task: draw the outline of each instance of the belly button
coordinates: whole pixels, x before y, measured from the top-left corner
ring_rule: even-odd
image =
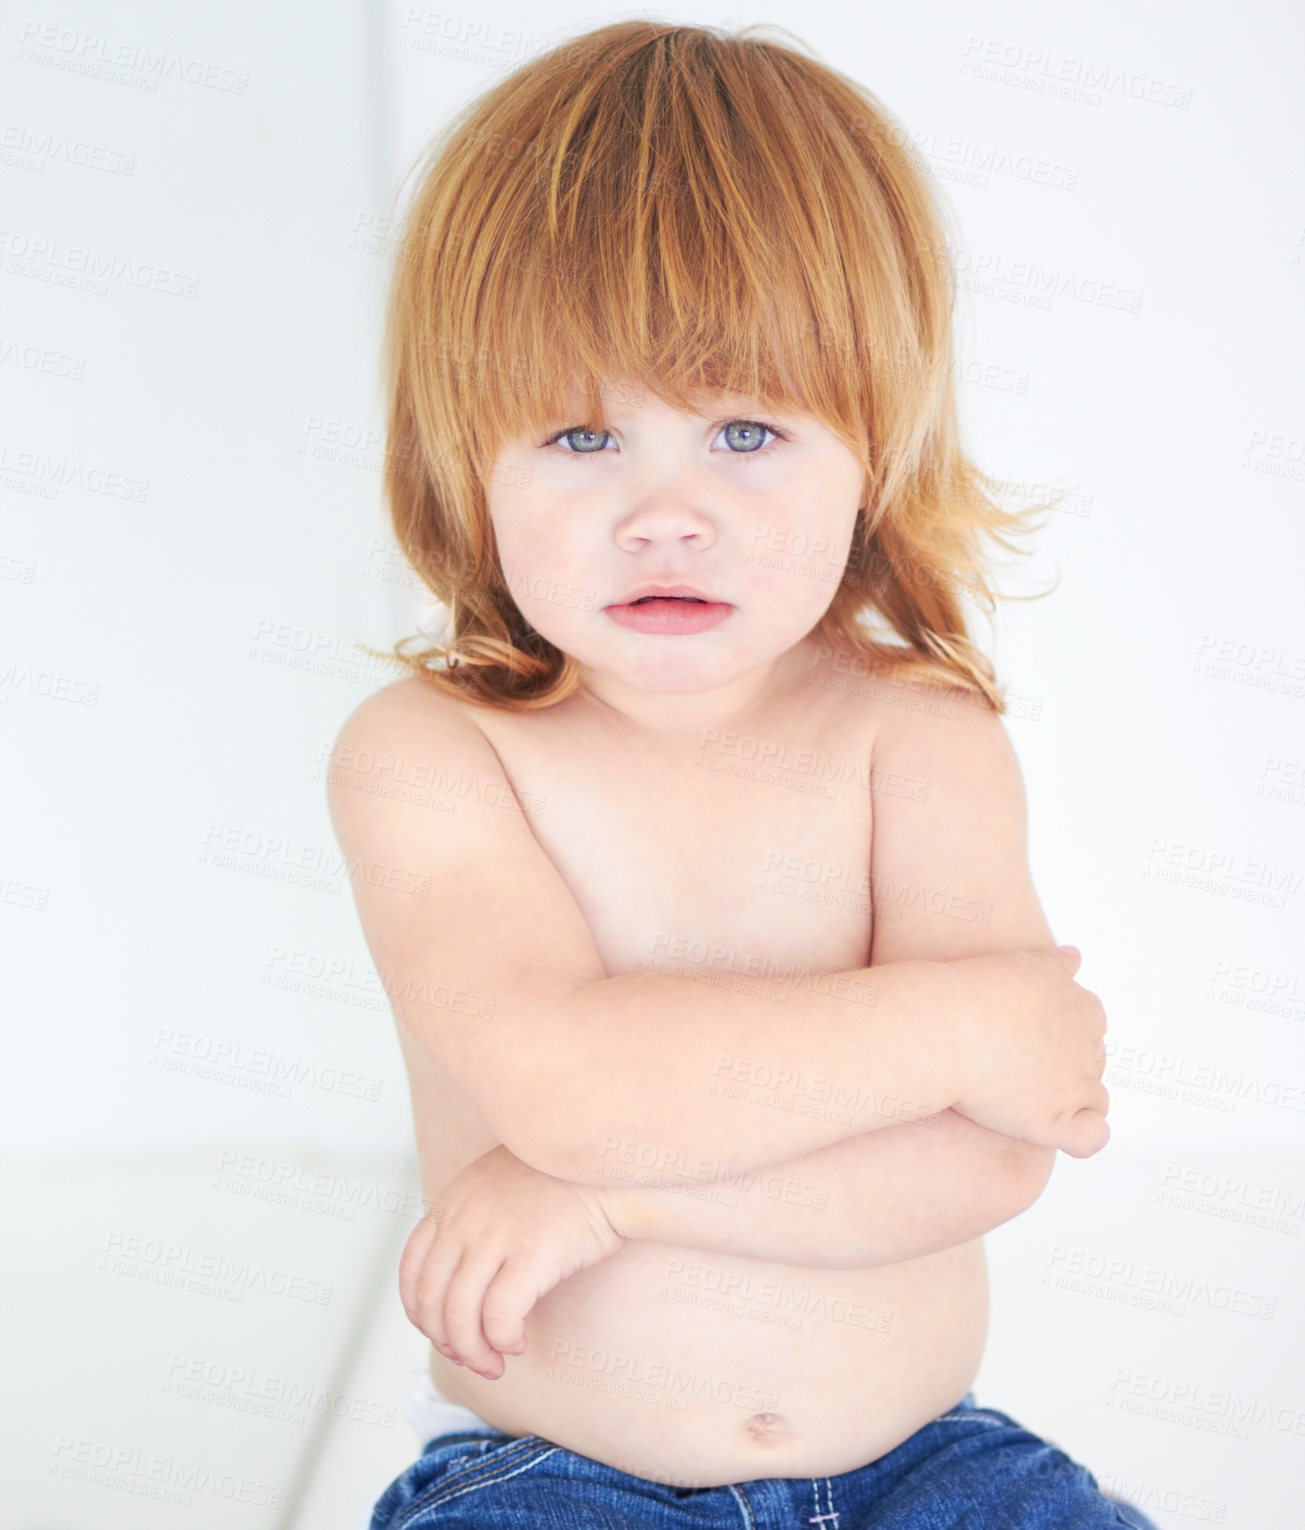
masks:
[[[762,1412],[750,1416],[745,1422],[745,1428],[753,1440],[763,1444],[773,1442],[788,1432],[785,1423],[781,1415],[768,1412]]]

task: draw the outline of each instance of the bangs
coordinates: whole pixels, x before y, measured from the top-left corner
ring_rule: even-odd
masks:
[[[990,662],[971,641],[958,590],[992,605],[984,570],[988,547],[1025,528],[1031,511],[1007,512],[961,446],[953,389],[951,314],[957,292],[933,178],[903,128],[869,90],[797,49],[749,34],[785,29],[752,25],[737,31],[629,20],[588,32],[535,58],[462,108],[418,163],[421,180],[405,216],[386,328],[388,415],[385,491],[398,543],[448,620],[443,636],[395,654],[425,681],[488,706],[550,707],[579,685],[579,665],[525,621],[500,568],[486,489],[504,444],[575,426],[602,432],[649,394],[692,414],[719,396],[748,401],[761,410],[815,416],[853,452],[866,474],[848,562],[820,628],[856,653],[970,687],[1001,708]],[[902,640],[885,646],[872,633],[882,629]]]
[[[603,51],[566,44],[491,92],[452,132],[407,236],[424,354],[418,364],[430,395],[456,401],[457,431],[483,463],[507,440],[567,424],[607,430],[609,405],[635,403],[644,389],[687,411],[709,394],[742,395],[767,407],[815,414],[869,463],[870,400],[879,392],[930,394],[945,360],[913,270],[912,228],[921,218],[896,198],[894,176],[879,173],[908,153],[868,108],[862,91],[836,76],[812,91],[810,65],[795,53],[687,29],[633,23],[605,30]]]

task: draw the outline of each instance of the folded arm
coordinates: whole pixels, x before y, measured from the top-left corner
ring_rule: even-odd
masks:
[[[624,1236],[803,1265],[867,1268],[917,1258],[982,1235],[1032,1205],[1050,1178],[1056,1151],[994,1132],[949,1108],[917,1123],[856,1135],[765,1170],[726,1178],[708,1195],[674,1186],[642,1187],[633,1179],[607,1190],[614,1225]],[[1026,800],[1016,756],[997,714],[956,694],[942,713],[889,715],[877,732],[871,775],[875,797],[871,870],[874,928],[869,981],[882,964],[915,960],[951,960],[1003,949],[1049,949],[1055,942],[1032,885],[1027,854]]]
[[[705,1172],[762,1168],[856,1135],[936,1114],[960,1098],[960,1057],[945,1041],[961,1010],[960,985],[945,961],[909,961],[825,976],[819,982],[750,980],[744,987],[718,983],[719,975],[607,974],[585,917],[560,872],[537,839],[500,760],[468,706],[439,695],[416,679],[387,688],[361,704],[342,728],[328,774],[328,801],[369,948],[400,1025],[458,1086],[511,1152],[534,1168],[576,1182],[603,1186],[624,1154],[657,1164],[661,1177],[691,1184]],[[722,1057],[750,1057],[780,1075],[814,1074],[836,1082],[848,1117],[769,1113],[713,1089]],[[387,777],[424,783],[422,792],[396,789]]]
[[[801,1266],[866,1269],[916,1259],[979,1237],[1023,1211],[1037,1199],[1049,1177],[1055,1152],[995,1133],[950,1109],[925,1120],[852,1137],[800,1158],[704,1186],[645,1187],[618,1183],[602,1190],[612,1228],[624,1237]]]
[[[874,847],[875,944],[871,966],[813,983],[750,981],[746,988],[663,974],[607,976],[585,917],[557,867],[543,850],[474,711],[411,679],[364,701],[343,728],[328,773],[330,813],[347,862],[365,936],[399,1024],[460,1088],[513,1154],[541,1171],[582,1184],[610,1186],[631,1159],[669,1185],[766,1168],[856,1138],[936,1115],[960,1101],[967,1060],[955,1042],[962,1000],[956,958],[1054,944],[1027,879],[1018,770],[997,716],[956,693],[942,716],[893,717],[876,743],[876,769],[927,783],[925,803],[876,787]],[[776,1076],[822,1076],[853,1104],[845,1112],[778,1112],[712,1088],[722,1056],[752,1058]],[[384,773],[430,784],[423,792],[394,789]]]

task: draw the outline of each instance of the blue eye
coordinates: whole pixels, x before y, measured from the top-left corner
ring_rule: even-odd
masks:
[[[742,432],[743,437],[741,448],[742,453],[752,453],[761,449],[767,444],[762,439],[762,433],[768,432],[773,435],[779,435],[772,428],[760,422],[752,421],[730,421],[722,429],[728,440],[730,431]],[[740,444],[738,434],[730,443],[732,447]]]
[[[774,427],[758,421],[741,419],[726,422],[720,432],[726,436],[733,455],[756,455],[768,449],[774,443],[763,440],[765,434],[779,440],[788,440],[787,436]],[[566,451],[579,455],[599,454],[604,450],[603,441],[611,439],[610,433],[579,426],[564,429],[542,443],[547,446],[566,442]],[[579,437],[585,444],[576,444]]]
[[[573,437],[588,438],[590,442],[599,441],[609,433],[593,431],[585,427],[571,427],[561,432],[544,444],[552,444],[563,439],[568,442],[569,449],[579,454],[589,454],[593,452],[602,450],[601,445],[596,447],[591,445],[577,446],[569,439]]]

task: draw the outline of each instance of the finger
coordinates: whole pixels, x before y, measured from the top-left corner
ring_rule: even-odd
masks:
[[[409,1319],[414,1321],[415,1303],[418,1277],[428,1254],[437,1237],[439,1227],[432,1214],[421,1219],[410,1235],[400,1258],[398,1275],[401,1300]]]
[[[1076,947],[1068,945],[1057,946],[1057,954],[1069,976],[1073,977],[1079,969],[1082,960],[1081,953]]]
[[[452,1360],[459,1357],[448,1333],[446,1318],[447,1294],[465,1251],[465,1246],[460,1239],[446,1234],[442,1241],[437,1241],[429,1253],[417,1277],[414,1298],[414,1311],[410,1315],[411,1320],[431,1341],[440,1352]]]
[[[449,1284],[444,1303],[444,1322],[449,1341],[457,1355],[472,1369],[489,1379],[498,1379],[505,1371],[505,1363],[484,1332],[482,1325],[482,1311],[485,1292],[497,1274],[502,1262],[501,1257],[495,1256],[490,1259],[460,1264]]]
[[[482,1306],[482,1325],[488,1341],[501,1353],[523,1354],[526,1346],[524,1321],[546,1290],[538,1272],[527,1257],[505,1262],[487,1289]]]
[[[1062,1149],[1071,1156],[1081,1159],[1091,1157],[1106,1145],[1110,1137],[1110,1129],[1103,1116],[1098,1112],[1089,1108],[1083,1108],[1076,1112],[1066,1126],[1062,1143]]]

